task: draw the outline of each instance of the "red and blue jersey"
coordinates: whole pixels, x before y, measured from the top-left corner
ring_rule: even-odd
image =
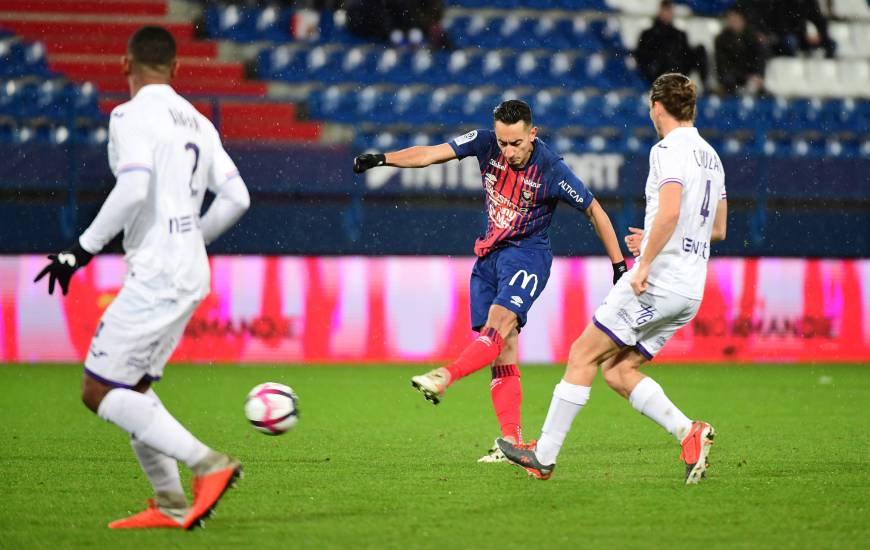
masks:
[[[494,131],[479,129],[460,136],[449,142],[459,159],[475,155],[479,162],[485,196],[485,203],[488,221],[485,235],[477,239],[475,246],[475,255],[482,257],[494,250],[508,246],[544,249],[550,249],[549,228],[558,202],[563,201],[579,210],[586,210],[591,204],[594,197],[579,178],[571,171],[559,155],[554,152],[540,139],[533,141],[534,148],[529,160],[523,168],[516,170],[510,166],[499,148]]]

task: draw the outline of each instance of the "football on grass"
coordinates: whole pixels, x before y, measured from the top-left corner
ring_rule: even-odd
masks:
[[[289,386],[272,382],[267,382],[254,387],[249,393],[245,402],[245,415],[256,430],[268,435],[280,435],[296,425],[298,420],[297,397],[294,391]]]

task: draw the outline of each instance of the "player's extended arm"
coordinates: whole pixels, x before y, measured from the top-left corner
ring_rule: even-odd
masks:
[[[447,142],[432,146],[416,146],[393,152],[359,155],[354,160],[354,172],[361,173],[371,168],[384,165],[405,168],[418,168],[441,163],[457,158],[455,151]]]
[[[631,283],[634,292],[639,295],[646,291],[648,285],[647,280],[651,264],[664,247],[671,237],[679,220],[682,191],[682,185],[673,182],[664,184],[659,191],[659,208],[648,231],[649,237],[646,247],[638,260],[638,268]]]
[[[250,206],[250,198],[247,188],[240,176],[236,176],[222,184],[220,189],[205,215],[201,217],[200,225],[204,241],[208,245],[237,222]]]
[[[718,204],[711,236],[711,242],[715,243],[725,240],[727,232],[727,199],[721,199]]]
[[[585,212],[588,217],[595,231],[602,243],[612,263],[614,272],[613,283],[615,284],[622,275],[628,270],[623,256],[621,252],[618,240],[616,234],[609,217],[596,198],[592,202]]]
[[[67,295],[69,282],[75,271],[88,263],[93,256],[101,251],[103,247],[123,229],[125,222],[135,217],[148,194],[150,172],[142,170],[120,173],[115,185],[92,223],[74,244],[70,248],[55,255],[47,256],[51,261],[37,276],[33,282],[37,282],[47,274],[49,275],[49,293],[53,294],[55,283],[59,283],[63,294]]]

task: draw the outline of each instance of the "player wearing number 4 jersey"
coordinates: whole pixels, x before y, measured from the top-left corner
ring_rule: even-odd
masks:
[[[548,232],[557,203],[563,202],[586,213],[613,263],[613,281],[618,280],[627,269],[609,218],[597,201],[557,154],[538,138],[529,106],[521,100],[507,100],[494,109],[494,130],[475,130],[446,143],[429,147],[412,147],[398,152],[359,155],[354,161],[354,171],[361,172],[377,166],[419,167],[474,156],[479,164],[488,218],[486,233],[476,241],[474,251],[478,258],[472,270],[470,287],[472,328],[481,334],[455,361],[445,367],[412,378],[412,385],[436,405],[450,385],[480,369],[492,366],[491,396],[504,438],[517,443],[521,442],[520,409],[522,396],[517,361],[518,332],[525,324],[529,310],[546,286],[552,261]],[[505,461],[495,445],[479,462]]]
[[[58,282],[66,295],[73,272],[83,266],[123,229],[128,273],[120,292],[105,312],[94,335],[85,362],[82,396],[85,405],[105,420],[114,423],[130,434],[134,451],[156,494],[145,511],[108,525],[112,528],[194,528],[207,518],[224,492],[242,472],[238,460],[214,451],[195,438],[165,408],[150,385],[159,378],[198,303],[209,293],[210,275],[205,246],[234,224],[249,206],[249,194],[235,166],[223,148],[213,125],[168,85],[176,71],[175,43],[170,33],[159,27],[143,27],[132,36],[122,65],[130,86],[132,100],[113,109],[110,119],[109,162],[118,181],[95,219],[70,249],[48,257],[53,261],[38,275],[36,281],[49,274],[49,293]],[[193,472],[193,503],[189,506],[180,482],[177,460],[185,463]],[[202,219],[200,212],[206,188],[217,196]]]
[[[628,400],[636,410],[659,424],[681,443],[687,485],[697,483],[704,475],[708,465],[707,456],[713,442],[714,428],[706,422],[691,420],[673,404],[656,382],[640,373],[638,369],[658,353],[674,333],[694,317],[701,304],[711,243],[725,239],[727,207],[722,164],[716,153],[693,126],[696,103],[696,88],[686,76],[671,73],[660,76],[653,84],[650,99],[650,116],[661,139],[650,151],[650,172],[646,185],[646,213],[643,230],[634,229],[625,242],[638,259],[628,274],[617,283],[594,314],[592,321],[571,347],[566,374],[556,387],[538,444],[517,445],[501,438],[497,443],[507,458],[540,479],[548,479],[554,468],[558,454],[574,419],[589,398],[592,383],[599,366],[608,385]]]

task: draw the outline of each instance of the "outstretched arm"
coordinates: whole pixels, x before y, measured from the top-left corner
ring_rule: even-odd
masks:
[[[446,143],[433,146],[416,146],[394,152],[386,153],[386,165],[404,168],[424,167],[433,164],[439,164],[456,158],[456,155],[452,147]]]
[[[364,154],[357,156],[354,160],[354,172],[361,173],[376,166],[393,166],[403,168],[418,168],[441,163],[457,158],[455,151],[449,144],[443,143],[435,146],[416,146],[393,152],[373,154]]]
[[[616,234],[609,217],[596,198],[592,202],[585,212],[590,220],[595,231],[602,243],[606,252],[610,259],[614,269],[614,284],[627,269],[623,256],[620,249]]]

